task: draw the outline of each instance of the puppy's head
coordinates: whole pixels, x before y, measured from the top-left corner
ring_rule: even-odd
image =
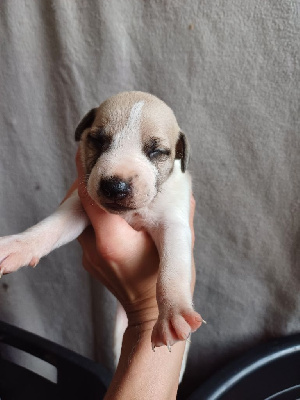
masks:
[[[133,210],[137,210],[150,204],[164,183],[172,173],[175,159],[180,159],[182,173],[186,168],[188,156],[187,142],[185,136],[180,130],[172,110],[162,101],[150,94],[139,92],[125,92],[112,97],[104,102],[97,108],[90,110],[79,124],[75,133],[75,139],[80,142],[81,155],[87,179],[87,190],[90,195],[102,208],[115,213],[121,213]]]

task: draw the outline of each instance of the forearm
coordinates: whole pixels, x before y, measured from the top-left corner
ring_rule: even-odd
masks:
[[[151,321],[137,326],[129,326],[124,335],[120,360],[115,374],[105,398],[107,400],[118,400],[122,399],[139,400],[169,400],[176,399],[180,370],[185,347],[185,342],[179,342],[174,345],[170,354],[166,346],[158,348],[153,352],[151,346],[151,334],[155,321]]]

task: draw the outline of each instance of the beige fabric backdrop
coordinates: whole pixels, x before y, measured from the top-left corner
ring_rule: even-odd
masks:
[[[74,157],[76,146],[73,138],[75,126],[84,113],[111,95],[124,90],[144,90],[159,96],[173,108],[183,130],[188,134],[192,149],[190,168],[194,177],[194,191],[197,202],[195,252],[197,267],[195,306],[209,323],[192,336],[192,350],[189,357],[185,385],[190,390],[219,367],[256,343],[300,330],[299,264],[300,250],[300,207],[299,58],[300,2],[296,0],[218,0],[154,1],[130,0],[74,1],[2,0],[0,6],[0,90],[0,153],[0,235],[6,235],[21,231],[49,214],[61,200],[75,176]],[[55,341],[111,367],[111,334],[114,305],[113,298],[81,268],[81,253],[77,243],[73,243],[44,258],[36,270],[24,269],[0,280],[0,318]]]

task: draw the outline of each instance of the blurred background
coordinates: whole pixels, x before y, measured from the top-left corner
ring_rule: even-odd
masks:
[[[1,0],[0,8],[0,236],[21,232],[50,214],[59,204],[75,177],[75,128],[83,115],[108,97],[121,91],[138,90],[150,92],[162,99],[173,109],[182,130],[188,135],[192,150],[190,163],[197,206],[195,223],[197,280],[194,304],[208,324],[192,335],[192,345],[181,390],[188,393],[220,367],[257,343],[300,330],[299,264],[300,256],[300,119],[299,114],[300,64],[300,0],[215,0],[158,1],[134,0],[72,0]],[[45,337],[112,368],[112,337],[115,303],[111,295],[81,268],[81,253],[78,243],[73,242],[44,258],[35,270],[27,267],[0,280],[0,319]]]

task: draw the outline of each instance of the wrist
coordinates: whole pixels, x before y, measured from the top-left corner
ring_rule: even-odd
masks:
[[[159,313],[157,303],[155,298],[153,299],[146,299],[135,301],[134,303],[126,304],[124,308],[126,312],[128,320],[128,327],[142,325],[146,327],[148,324],[152,328],[158,317]]]

